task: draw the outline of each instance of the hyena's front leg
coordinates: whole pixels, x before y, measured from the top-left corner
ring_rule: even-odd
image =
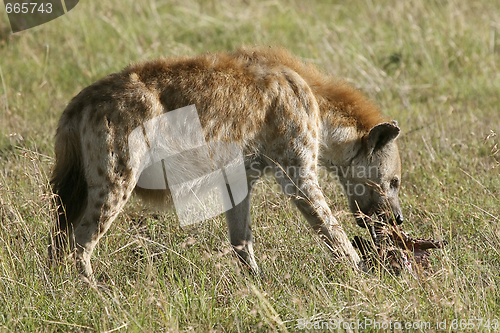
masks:
[[[317,180],[317,176],[313,166],[309,167],[304,167],[295,167],[290,170],[276,173],[275,177],[286,195],[291,197],[294,203],[311,226],[320,236],[325,242],[336,258],[341,259],[346,259],[357,268],[361,260],[352,245],[342,227],[332,214],[327,204]]]
[[[230,239],[233,248],[244,265],[248,266],[252,271],[253,273],[258,274],[259,270],[258,266],[256,262],[253,250],[253,239],[251,227],[251,194],[249,190],[247,197],[241,202],[226,212],[226,218],[228,226]]]
[[[248,194],[244,200],[226,212],[226,219],[229,231],[229,235],[232,246],[241,262],[245,265],[255,274],[259,274],[259,269],[254,255],[253,246],[253,237],[251,227],[251,196],[254,183],[260,178],[263,167],[259,161],[249,160],[246,164],[246,169],[248,189]]]

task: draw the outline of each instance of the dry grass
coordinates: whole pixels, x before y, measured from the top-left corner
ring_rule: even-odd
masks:
[[[8,34],[7,15],[0,22],[0,278],[0,331],[247,331],[298,330],[297,319],[396,322],[430,322],[434,331],[437,322],[447,320],[447,329],[453,331],[452,319],[490,319],[489,328],[475,320],[475,331],[489,331],[500,314],[498,285],[500,264],[499,189],[499,133],[498,93],[500,89],[500,5],[499,1],[355,1],[335,4],[325,1],[115,1],[99,2],[82,0],[69,14],[52,22],[15,35]],[[133,62],[163,55],[194,54],[207,51],[232,49],[240,45],[281,45],[333,75],[344,77],[368,94],[389,115],[398,120],[404,132],[400,140],[404,169],[401,199],[406,218],[405,229],[420,237],[446,238],[451,244],[433,257],[434,274],[417,281],[408,275],[397,277],[386,274],[358,276],[334,262],[294,208],[266,181],[259,187],[253,201],[256,248],[265,277],[257,280],[241,271],[230,251],[223,218],[207,221],[196,230],[181,230],[172,214],[151,215],[135,203],[130,204],[98,246],[93,262],[102,285],[93,289],[78,281],[71,264],[51,272],[46,261],[47,234],[53,222],[47,176],[53,161],[53,136],[58,118],[70,98],[88,84]],[[333,184],[322,181],[332,205],[351,236],[361,233],[348,213],[344,199]]]

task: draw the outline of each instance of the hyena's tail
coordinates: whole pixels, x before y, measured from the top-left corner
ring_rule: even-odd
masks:
[[[79,132],[76,125],[70,121],[63,115],[56,134],[55,147],[55,156],[56,160],[50,181],[53,193],[55,194],[55,203],[57,207],[57,220],[54,228],[49,246],[49,258],[57,260],[61,260],[71,241],[67,238],[72,236],[73,228],[85,208],[87,200],[87,182],[85,176],[83,167],[81,142]]]

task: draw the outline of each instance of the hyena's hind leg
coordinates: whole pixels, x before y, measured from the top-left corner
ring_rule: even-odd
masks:
[[[93,272],[90,261],[92,253],[100,238],[103,236],[128,200],[133,190],[133,184],[131,185],[126,182],[115,182],[111,183],[103,181],[101,185],[89,186],[87,204],[86,208],[79,223],[75,225],[73,233],[74,241],[73,246],[76,264],[78,271],[84,276],[91,279]]]
[[[78,125],[62,118],[58,130],[55,149],[56,157],[56,163],[51,181],[54,193],[58,195],[62,204],[59,209],[59,217],[54,231],[53,240],[49,253],[60,257],[65,252],[67,243],[74,256],[78,270],[85,277],[92,278],[92,268],[90,262],[91,255],[98,241],[108,229],[113,221],[129,198],[135,185],[135,178],[137,170],[133,170],[129,163],[129,153],[121,139],[127,137],[122,133],[115,134],[115,128],[112,123],[105,118],[94,126],[93,135],[80,136],[77,129]],[[106,143],[107,147],[103,147],[102,143]]]
[[[136,184],[135,180],[138,170],[133,170],[130,164],[129,151],[119,139],[124,137],[124,134],[114,135],[113,127],[109,127],[101,142],[109,142],[106,150],[101,149],[95,156],[91,156],[93,152],[89,150],[84,152],[83,157],[85,161],[89,161],[85,168],[85,173],[88,186],[87,204],[80,220],[74,226],[73,236],[74,236],[73,250],[78,271],[87,278],[92,278],[92,267],[90,261],[92,253],[99,240],[103,236],[128,200]],[[83,144],[88,147],[92,145],[87,144],[92,138],[85,138]]]

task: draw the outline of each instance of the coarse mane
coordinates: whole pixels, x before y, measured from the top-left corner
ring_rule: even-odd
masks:
[[[248,58],[257,61],[266,61],[270,63],[288,67],[296,72],[307,82],[317,99],[323,118],[328,118],[333,126],[354,126],[359,130],[364,131],[368,131],[376,125],[381,123],[387,120],[372,101],[367,98],[359,91],[343,80],[339,79],[335,79],[321,73],[314,65],[305,63],[285,49],[281,47],[262,47],[250,48],[242,47],[234,53],[235,56]]]

